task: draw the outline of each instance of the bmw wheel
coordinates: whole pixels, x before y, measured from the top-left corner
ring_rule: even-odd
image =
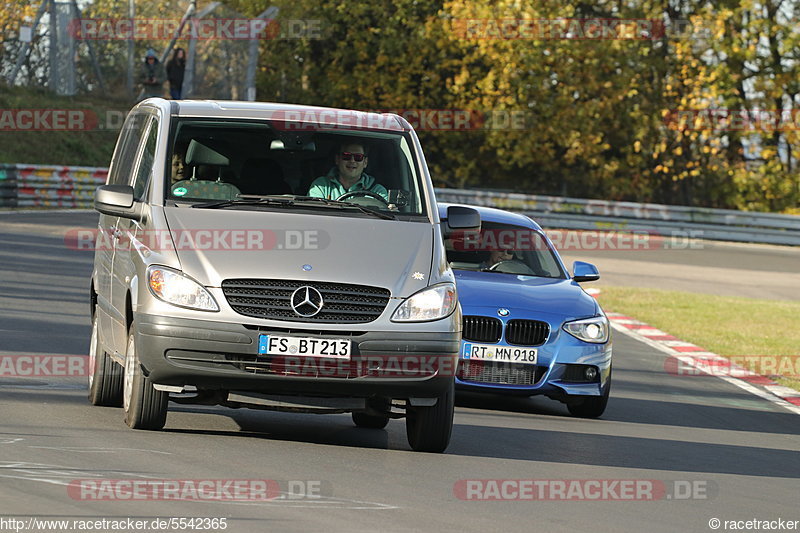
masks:
[[[601,395],[586,398],[574,403],[568,403],[567,407],[570,413],[574,416],[585,418],[596,418],[601,416],[605,410],[609,399],[611,384],[611,372],[609,369],[609,375],[605,384]]]

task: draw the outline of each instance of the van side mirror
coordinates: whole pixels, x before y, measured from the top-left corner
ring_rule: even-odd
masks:
[[[600,276],[599,272],[596,266],[592,264],[580,261],[575,261],[573,264],[573,280],[577,282],[589,282],[598,280]]]
[[[136,220],[141,220],[142,216],[142,203],[134,201],[134,191],[132,186],[126,185],[103,185],[96,188],[95,195],[94,206],[96,210],[103,214]]]
[[[445,221],[444,236],[447,237],[457,231],[472,231],[479,232],[481,228],[481,219],[478,211],[469,207],[459,206],[449,206],[447,209],[447,220]]]

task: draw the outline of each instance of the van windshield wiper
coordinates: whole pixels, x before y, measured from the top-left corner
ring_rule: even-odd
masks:
[[[354,202],[348,202],[328,199],[319,197],[303,196],[294,196],[293,199],[297,201],[308,202],[317,202],[331,207],[343,209],[344,208],[355,208],[364,213],[388,220],[396,220],[395,216],[391,214],[382,212]]]
[[[352,202],[345,202],[316,197],[304,196],[277,196],[239,195],[238,199],[228,200],[223,200],[194,204],[190,207],[197,208],[218,208],[231,206],[252,205],[262,205],[291,206],[296,205],[296,201],[305,202],[316,202],[331,207],[340,209],[351,208],[355,208],[362,212],[382,219],[391,220],[397,220],[393,214],[386,213]]]
[[[223,200],[194,204],[191,205],[192,208],[215,208],[239,205],[272,205],[289,206],[294,205],[294,201],[292,197],[274,196],[239,195],[238,199],[228,200]]]

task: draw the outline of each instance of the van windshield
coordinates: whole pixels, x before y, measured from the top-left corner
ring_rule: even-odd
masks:
[[[397,216],[407,215],[416,216],[426,215],[422,179],[414,156],[412,140],[406,131],[380,131],[351,129],[310,124],[267,121],[195,118],[177,120],[171,136],[169,177],[166,181],[166,198],[180,205],[187,203],[202,207],[211,206],[237,209],[270,208],[300,208],[350,216],[362,216],[369,210],[384,212]],[[294,202],[256,202],[263,197],[283,197],[299,200]],[[320,198],[328,201],[302,201],[303,197]],[[358,206],[338,205],[337,201]],[[334,212],[330,207],[343,207]]]

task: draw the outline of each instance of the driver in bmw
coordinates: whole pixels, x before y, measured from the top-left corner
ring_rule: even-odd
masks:
[[[316,179],[309,188],[308,196],[336,200],[343,195],[349,192],[360,191],[368,191],[378,195],[388,202],[389,196],[386,188],[377,183],[375,179],[364,172],[368,162],[367,155],[363,145],[358,143],[347,143],[341,145],[335,156],[335,165],[327,174]]]
[[[514,259],[513,253],[509,248],[502,246],[497,249],[491,250],[489,258],[481,263],[479,266],[479,270],[489,270],[493,266],[505,261],[509,261]]]

